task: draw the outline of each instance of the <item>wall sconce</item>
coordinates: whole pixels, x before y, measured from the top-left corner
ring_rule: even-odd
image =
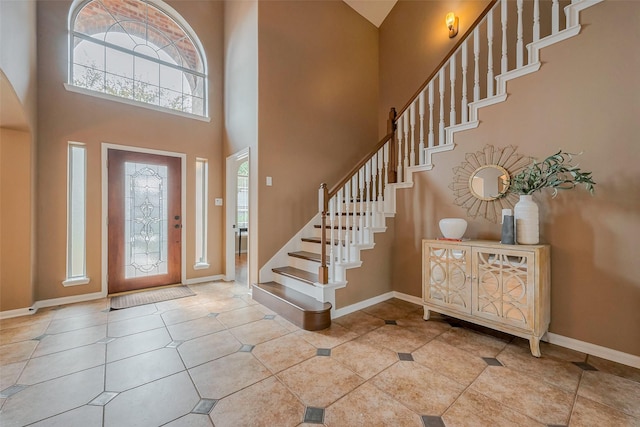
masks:
[[[455,37],[458,33],[458,29],[459,19],[453,12],[449,12],[446,16],[445,20],[446,22],[447,27],[449,31],[449,38],[451,38]]]

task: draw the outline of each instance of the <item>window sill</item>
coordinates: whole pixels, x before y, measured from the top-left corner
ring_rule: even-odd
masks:
[[[155,105],[107,94],[76,86],[68,83],[64,83],[64,86],[67,91],[103,99],[140,107],[152,110],[201,121],[210,122],[212,118],[179,111]]]
[[[210,265],[209,263],[199,262],[193,266],[194,270],[199,270],[206,269],[210,267]]]
[[[75,278],[71,278],[67,279],[62,282],[62,285],[66,287],[82,285],[85,285],[90,283],[90,278],[86,277],[77,277]]]

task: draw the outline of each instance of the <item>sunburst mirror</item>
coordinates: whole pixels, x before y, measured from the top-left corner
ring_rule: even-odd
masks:
[[[453,169],[454,178],[449,187],[453,192],[455,197],[454,204],[465,208],[469,217],[475,218],[482,217],[497,224],[501,217],[502,209],[512,209],[518,200],[518,196],[508,191],[511,177],[518,173],[531,162],[531,158],[518,154],[514,145],[503,148],[497,148],[491,145],[486,145],[483,150],[465,155],[465,161]]]

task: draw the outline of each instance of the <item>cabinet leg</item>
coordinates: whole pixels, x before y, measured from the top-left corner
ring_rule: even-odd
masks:
[[[423,319],[425,320],[429,320],[430,316],[430,310],[427,309],[427,307],[424,307],[424,312]]]
[[[540,337],[537,337],[533,336],[529,339],[530,343],[530,350],[533,356],[537,357],[541,357],[540,346]]]

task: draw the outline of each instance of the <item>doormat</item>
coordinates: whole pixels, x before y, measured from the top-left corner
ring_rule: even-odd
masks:
[[[196,295],[191,289],[183,285],[179,286],[134,293],[112,297],[110,303],[110,308],[113,310],[123,309],[142,305],[149,304]]]

